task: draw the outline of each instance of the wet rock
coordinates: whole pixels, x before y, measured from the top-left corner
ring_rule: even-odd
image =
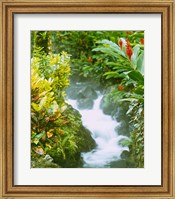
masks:
[[[93,85],[89,85],[85,83],[81,83],[79,84],[73,84],[67,88],[66,93],[68,98],[71,99],[77,100],[81,100],[85,99],[92,100],[96,99],[98,96],[96,91],[94,90]]]
[[[114,161],[110,163],[110,167],[113,168],[128,168],[127,162],[124,160],[116,160],[118,161]]]
[[[84,96],[87,98],[93,99],[93,100],[97,98],[98,96],[96,92],[95,93],[94,89],[89,86],[85,88],[83,94],[84,92]]]
[[[124,150],[121,155],[121,158],[124,159],[128,159],[130,155],[129,151],[125,150]]]
[[[77,100],[77,102],[78,108],[82,110],[83,109],[92,109],[93,107],[94,102],[93,101],[92,99],[84,98],[86,99],[81,99]]]
[[[118,135],[130,136],[129,135],[129,131],[130,133],[129,128],[129,123],[127,121],[123,120],[122,120],[118,126],[116,128],[117,133],[118,131]]]
[[[108,102],[108,100],[107,102],[103,96],[103,98],[100,106],[103,111],[104,114],[109,115],[113,115],[113,113],[117,111],[116,105],[112,105],[114,104]]]
[[[82,152],[86,152],[90,151],[96,147],[96,143],[94,139],[92,138],[91,133],[88,129],[83,126],[80,129],[79,133],[78,134],[78,135],[80,139],[79,146],[79,150]]]
[[[75,84],[70,84],[72,85],[68,87],[66,91],[67,97],[70,99],[74,99],[75,100],[80,98],[80,96],[79,96],[81,92],[82,88],[82,84],[78,84],[74,83]]]
[[[40,156],[42,157],[38,156],[37,158],[33,159],[32,159],[31,163],[31,167],[34,168],[57,168],[61,167],[57,164],[53,162],[53,158],[49,155],[48,154],[44,156],[46,157]]]

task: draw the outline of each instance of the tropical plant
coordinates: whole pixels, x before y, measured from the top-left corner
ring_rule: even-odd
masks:
[[[42,162],[45,155],[50,155],[53,159],[53,161],[64,167],[66,161],[76,159],[80,154],[80,145],[83,146],[81,134],[83,128],[80,114],[65,102],[65,91],[69,83],[69,79],[77,81],[93,81],[102,86],[104,95],[103,102],[111,105],[113,110],[110,114],[114,117],[116,110],[118,106],[125,107],[127,116],[129,119],[129,138],[120,143],[129,147],[129,152],[128,157],[121,156],[124,158],[129,158],[135,167],[143,167],[144,163],[144,33],[136,31],[45,31],[32,31],[32,68],[31,72],[32,78],[32,103],[31,107],[32,129],[32,161],[37,157]]]
[[[122,107],[122,103],[128,102],[128,109],[127,114],[130,119],[130,129],[132,129],[130,132],[130,138],[123,142],[124,145],[129,147],[129,156],[135,167],[144,167],[144,51],[143,38],[137,38],[144,35],[141,33],[135,33],[130,36],[130,40],[134,42],[130,44],[129,38],[120,38],[117,44],[111,41],[107,40],[103,40],[98,42],[99,46],[92,50],[99,53],[94,57],[102,59],[103,54],[105,54],[104,59],[105,59],[103,67],[101,71],[102,72],[101,77],[103,81],[108,82],[112,85],[110,91],[105,94],[104,100],[118,106],[119,102]],[[136,43],[134,39],[141,41],[140,43]]]
[[[82,126],[81,117],[78,113],[75,114],[71,106],[66,103],[64,97],[64,91],[69,83],[68,77],[70,76],[69,57],[65,52],[57,55],[53,54],[46,55],[44,54],[40,55],[38,54],[32,58],[31,67],[31,131],[32,153],[32,161],[33,161],[40,156],[50,155],[59,165],[64,166],[64,162],[68,159],[75,159],[76,155],[80,155],[78,144],[82,141],[78,134],[79,130]],[[70,165],[71,168],[71,162]]]

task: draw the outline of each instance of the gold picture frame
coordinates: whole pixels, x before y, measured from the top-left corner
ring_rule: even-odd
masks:
[[[173,0],[114,0],[110,1],[102,0],[1,0],[0,3],[1,15],[0,30],[1,34],[0,41],[0,98],[1,96],[0,105],[0,176],[0,197],[4,199],[20,199],[29,198],[38,199],[45,198],[49,199],[64,198],[89,198],[93,199],[100,198],[138,198],[175,198],[175,128],[173,123],[175,118],[175,109],[174,105],[175,95],[174,84],[175,86],[175,72],[174,74],[175,60],[174,31],[175,4]],[[162,20],[162,144],[162,182],[160,186],[129,186],[118,186],[65,186],[39,186],[33,185],[29,186],[21,185],[14,185],[13,180],[14,175],[13,162],[13,140],[14,136],[13,131],[13,50],[13,19],[14,15],[20,13],[40,13],[44,14],[53,13],[120,13],[124,14],[135,13],[143,13],[148,14],[153,13],[157,13],[161,14]]]

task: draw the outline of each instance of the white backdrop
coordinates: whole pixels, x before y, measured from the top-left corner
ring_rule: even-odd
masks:
[[[161,183],[161,15],[159,14],[73,14],[15,14],[14,19],[14,69],[14,125],[14,181],[15,185],[160,185]],[[145,165],[143,169],[113,168],[100,168],[96,169],[88,168],[75,169],[51,168],[30,168],[30,93],[30,34],[31,30],[117,30],[143,30],[145,33]]]

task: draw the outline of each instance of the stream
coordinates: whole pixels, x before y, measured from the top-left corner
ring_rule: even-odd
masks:
[[[110,115],[105,115],[100,107],[100,104],[103,96],[99,94],[97,98],[97,99],[94,100],[93,108],[91,109],[79,109],[77,105],[77,100],[68,99],[67,102],[74,108],[79,111],[82,116],[82,121],[84,126],[91,131],[93,139],[95,140],[96,144],[96,148],[89,152],[83,153],[81,155],[84,161],[84,168],[106,168],[110,167],[110,163],[114,161],[116,161],[120,159],[120,154],[121,154],[123,150],[128,150],[128,148],[127,147],[123,147],[117,143],[122,139],[127,137],[120,135],[118,135],[115,129],[118,124]]]

